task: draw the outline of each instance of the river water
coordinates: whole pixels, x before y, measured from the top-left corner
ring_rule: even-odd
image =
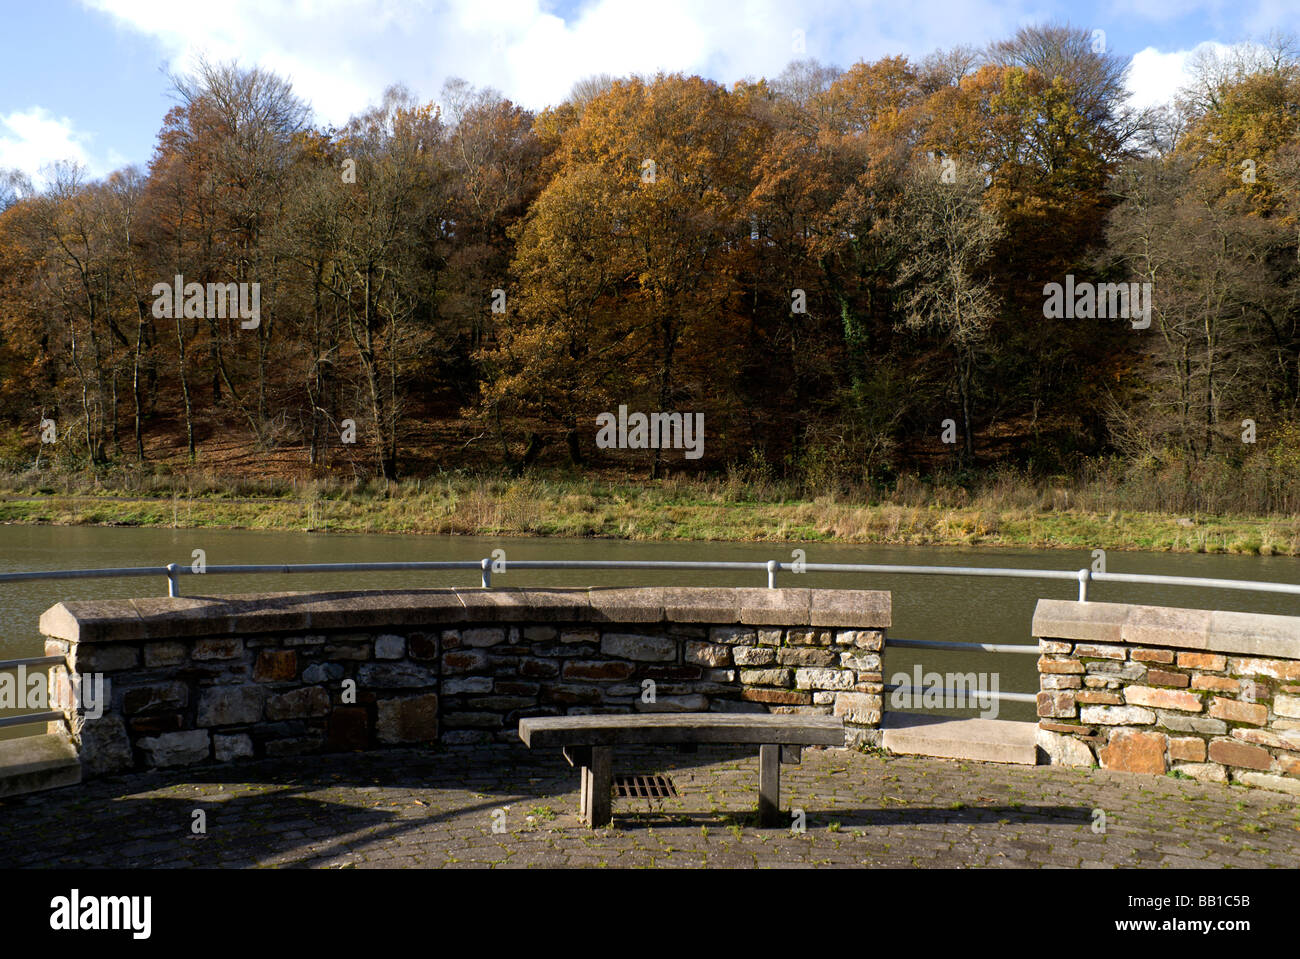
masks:
[[[790,561],[792,548],[803,548],[808,562],[1074,569],[1092,565],[1088,551],[885,547],[823,544],[653,543],[590,539],[504,538],[171,529],[0,525],[0,571],[191,564],[193,549],[205,550],[207,564],[368,562],[478,560],[504,548],[508,560],[574,559],[623,560]],[[1077,598],[1075,582],[977,577],[844,574],[778,574],[778,585],[886,589],[893,593],[893,637],[1030,644],[1030,622],[1038,598]],[[43,647],[37,626],[41,611],[62,600],[166,595],[166,579],[160,577],[0,583],[0,659],[42,654]],[[182,593],[212,595],[291,590],[478,586],[478,571],[181,577]],[[1300,559],[1289,557],[1110,552],[1107,571],[1300,583]],[[1035,655],[894,648],[885,657],[886,682],[901,671],[911,678],[918,663],[924,673],[981,672],[1003,692],[1036,692]],[[1090,600],[1300,615],[1300,596],[1242,591],[1092,583]],[[623,570],[574,571],[516,570],[492,578],[497,586],[679,585],[765,586],[766,573]],[[997,718],[1033,720],[1033,704],[1002,702]],[[945,711],[950,715],[978,715],[970,709]]]

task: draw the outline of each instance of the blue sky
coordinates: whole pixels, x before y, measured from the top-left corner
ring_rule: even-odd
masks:
[[[229,0],[207,3],[154,0],[0,0],[0,167],[16,167],[34,175],[53,159],[76,159],[97,177],[129,163],[147,164],[164,113],[172,105],[166,71],[184,70],[197,54],[267,67],[289,77],[323,124],[339,124],[377,99],[386,85],[401,81],[424,99],[436,100],[444,80],[453,75],[490,87],[535,110],[563,98],[576,79],[595,73],[649,73],[659,69],[701,74],[728,83],[747,76],[772,76],[797,54],[795,31],[803,31],[806,55],[843,66],[899,52],[914,57],[958,44],[980,45],[1007,36],[1021,24],[1058,20],[1104,32],[1108,49],[1134,59],[1130,85],[1138,103],[1166,100],[1179,85],[1187,57],[1198,46],[1261,38],[1271,30],[1300,34],[1299,0],[1126,0],[803,0],[346,0]]]

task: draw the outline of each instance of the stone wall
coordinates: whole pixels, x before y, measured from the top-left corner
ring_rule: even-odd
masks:
[[[1049,762],[1158,774],[1176,771],[1205,782],[1233,782],[1300,794],[1300,617],[1292,617],[1130,605],[1040,600],[1033,619],[1033,634],[1040,641],[1037,743]]]
[[[649,588],[570,590],[466,589],[308,593],[71,602],[50,608],[41,618],[47,653],[67,655],[73,675],[103,674],[106,707],[96,720],[70,710],[66,684],[59,701],[71,717],[85,775],[255,757],[363,749],[403,743],[516,741],[520,717],[649,711],[794,712],[842,715],[850,742],[864,741],[879,723],[881,710],[881,652],[890,617],[890,593],[858,590]]]

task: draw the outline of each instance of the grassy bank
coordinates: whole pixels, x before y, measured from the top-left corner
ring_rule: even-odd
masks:
[[[1067,489],[999,487],[973,494],[963,489],[920,484],[871,499],[860,494],[799,495],[776,484],[725,478],[714,480],[674,479],[656,483],[565,477],[490,478],[454,474],[393,484],[133,476],[110,479],[71,475],[54,478],[29,474],[0,478],[0,522],[510,536],[521,535],[689,541],[789,541],[908,545],[1063,548],[1300,555],[1300,517],[1192,516],[1099,507],[1082,492]]]

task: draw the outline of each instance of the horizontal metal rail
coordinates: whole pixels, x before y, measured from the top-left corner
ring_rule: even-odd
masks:
[[[1046,570],[1015,568],[931,566],[899,565],[801,563],[800,568],[810,572],[840,572],[855,573],[862,572],[892,574],[912,574],[970,576],[992,576],[996,577],[1077,580],[1080,572],[1071,570]],[[778,564],[779,569],[792,570],[794,564]]]
[[[1006,653],[1041,654],[1040,646],[1034,645],[1025,645],[969,643],[950,641],[931,641],[902,639],[886,636],[884,640],[886,648],[895,647],[938,649],[968,651],[978,650],[987,652]]]
[[[58,711],[43,711],[32,713],[28,713],[0,718],[0,729],[58,721],[66,721],[65,713]],[[0,672],[27,667],[36,667],[67,666],[67,658],[62,655],[51,655],[20,658],[0,661]]]
[[[1237,589],[1285,593],[1300,595],[1300,584],[1293,584],[1197,577],[1165,577],[1142,574],[1110,573],[1090,572],[1090,578],[1095,581],[1104,582],[1151,584],[1155,585],[1164,584],[1217,589]]]
[[[954,689],[937,689],[885,684],[883,688],[885,692],[890,693],[897,691],[923,696],[927,692],[931,694],[937,693],[954,699],[963,698],[967,700],[994,699],[1017,702],[1036,703],[1037,694],[1029,693],[960,690]]]
[[[13,659],[0,661],[0,671],[14,669],[22,667],[61,665],[66,665],[66,657],[62,655],[51,655]]]
[[[1275,592],[1300,596],[1300,584],[1165,575],[1094,572],[1087,568],[1075,571],[1014,568],[787,562],[775,561],[527,560],[484,560],[416,562],[210,565],[200,569],[174,563],[165,566],[12,572],[0,574],[0,583],[20,581],[161,576],[167,578],[169,596],[179,596],[180,575],[263,574],[480,570],[482,587],[490,588],[492,575],[514,569],[583,570],[621,569],[727,571],[766,571],[769,588],[775,588],[776,573],[837,573],[899,575],[977,576],[1078,582],[1079,602],[1086,602],[1088,585],[1092,581]]]
[[[87,578],[114,578],[148,576],[166,576],[168,572],[167,566],[156,567],[105,568],[72,570],[29,571],[0,573],[0,582],[38,580],[80,579]]]
[[[0,718],[0,728],[8,728],[33,724],[50,722],[67,721],[64,713],[56,711],[43,711],[15,716]]]

